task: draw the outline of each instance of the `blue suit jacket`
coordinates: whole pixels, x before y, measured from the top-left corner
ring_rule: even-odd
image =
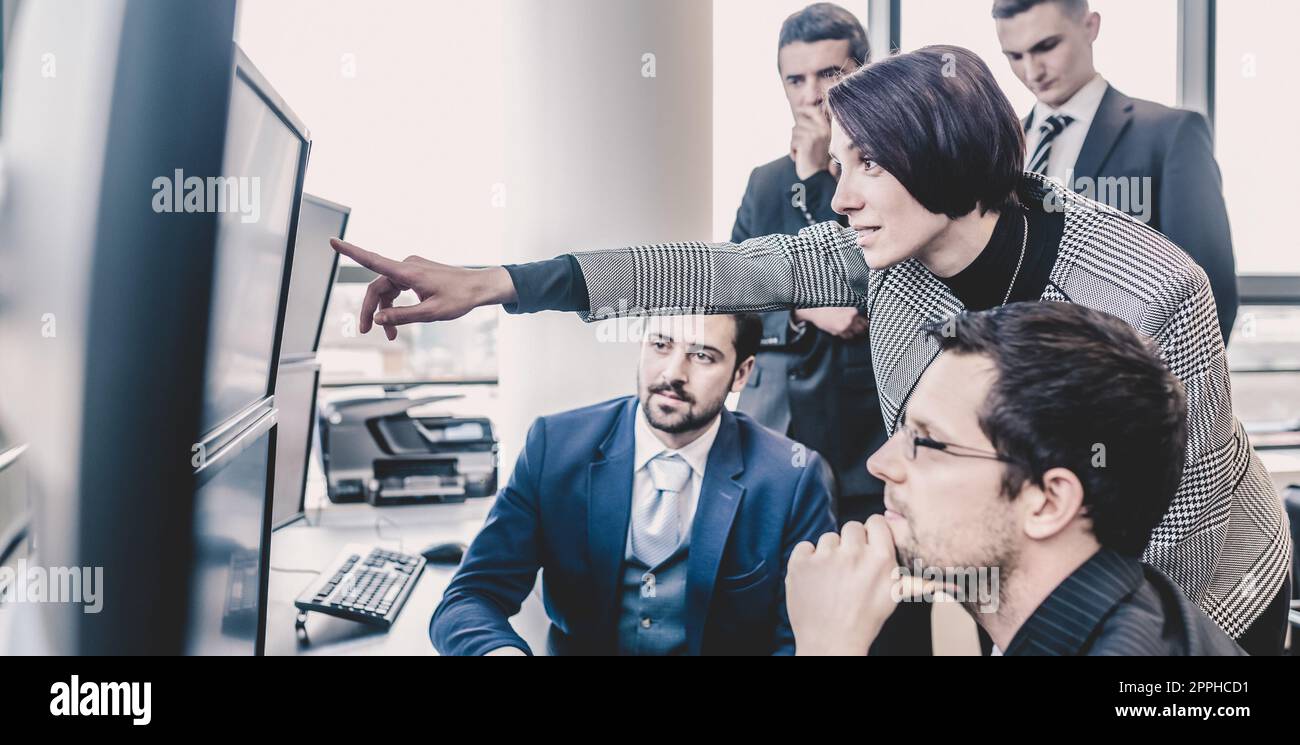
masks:
[[[627,397],[538,419],[531,428],[508,485],[502,491],[431,620],[430,635],[440,654],[480,655],[504,645],[530,650],[508,623],[534,585],[538,568],[543,568],[543,598],[552,624],[549,647],[558,654],[616,654],[619,589],[632,497],[636,398]],[[686,607],[688,650],[691,654],[768,654],[793,652],[793,638],[785,608],[784,577],[789,555],[798,543],[834,530],[828,488],[819,456],[741,415],[725,411],[708,460],[692,530],[688,562]]]

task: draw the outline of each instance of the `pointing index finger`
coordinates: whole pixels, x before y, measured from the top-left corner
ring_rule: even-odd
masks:
[[[330,246],[339,253],[350,258],[359,264],[379,274],[396,280],[405,285],[409,286],[411,282],[411,268],[402,262],[392,260],[337,238],[330,238]]]

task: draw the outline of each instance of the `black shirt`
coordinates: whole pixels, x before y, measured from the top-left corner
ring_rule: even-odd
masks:
[[[1002,305],[1013,276],[1017,277],[1008,302],[1038,301],[1047,286],[1051,270],[1055,263],[1064,229],[1064,213],[1033,210],[1016,207],[1002,211],[987,245],[971,264],[957,274],[947,278],[939,278],[970,311],[980,311]],[[1018,275],[1016,269],[1023,244],[1025,256]],[[1024,240],[1027,223],[1029,240]]]
[[[564,255],[552,259],[504,267],[510,276],[516,290],[517,302],[503,306],[509,314],[529,313],[547,310],[578,312],[589,310],[589,295],[583,274],[576,258],[571,255]]]
[[[1247,654],[1164,574],[1146,563],[1103,548],[1058,585],[1022,625],[1003,654],[1007,656],[1132,656],[1136,655],[1181,656],[1225,655],[1240,656]]]

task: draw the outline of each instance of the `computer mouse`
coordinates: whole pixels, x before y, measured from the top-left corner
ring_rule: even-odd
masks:
[[[459,564],[467,548],[465,544],[457,542],[445,542],[430,545],[421,552],[428,562],[438,564]]]

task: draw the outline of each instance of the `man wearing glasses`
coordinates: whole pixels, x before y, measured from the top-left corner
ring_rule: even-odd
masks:
[[[944,350],[921,377],[897,433],[867,463],[885,483],[886,513],[794,549],[787,571],[787,606],[799,654],[864,654],[902,596],[942,585],[958,597],[995,643],[995,655],[1241,655],[1245,653],[1163,573],[1139,560],[1153,530],[1168,508],[1180,480],[1186,444],[1186,409],[1184,389],[1132,328],[1118,318],[1074,304],[1047,302],[1013,304],[1000,309],[963,315],[929,331]],[[978,569],[996,592],[978,599],[948,578],[968,577]],[[926,568],[924,584],[906,571],[918,565]]]

